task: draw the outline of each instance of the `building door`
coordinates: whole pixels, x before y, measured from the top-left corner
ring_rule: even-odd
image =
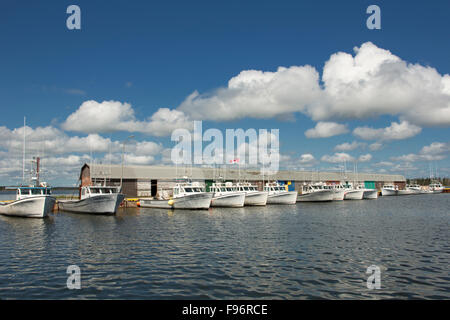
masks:
[[[156,196],[157,192],[157,180],[151,180],[151,196],[154,197]]]

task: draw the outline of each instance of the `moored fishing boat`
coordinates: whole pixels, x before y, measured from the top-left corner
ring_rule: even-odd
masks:
[[[396,186],[391,184],[387,184],[383,186],[381,192],[383,197],[384,196],[394,196],[398,194],[398,186]]]
[[[203,187],[196,182],[191,183],[177,183],[172,189],[172,196],[167,196],[161,192],[159,198],[140,198],[140,207],[149,208],[176,209],[210,209],[213,194],[209,192],[205,192]]]
[[[333,200],[340,201],[344,200],[345,190],[344,186],[341,184],[336,184],[332,185],[324,185],[325,190],[326,189],[329,189],[333,191]]]
[[[364,189],[363,194],[363,199],[378,199],[378,190],[376,189]]]
[[[397,195],[401,196],[402,195],[411,195],[416,194],[416,191],[407,187],[405,189],[401,189],[397,190]]]
[[[334,199],[335,195],[334,191],[326,187],[322,184],[306,184],[302,186],[301,193],[298,194],[297,198],[297,202],[320,202],[331,201]]]
[[[268,196],[268,192],[264,191],[259,191],[257,186],[253,185],[249,183],[237,183],[236,185],[238,192],[245,193],[245,198],[244,205],[247,206],[265,206],[267,202]]]
[[[423,190],[421,186],[417,184],[410,184],[405,187],[410,190],[412,190],[410,191],[414,194],[418,194],[422,193],[422,189]]]
[[[243,207],[245,200],[245,193],[237,191],[237,186],[235,186],[230,182],[226,182],[225,184],[217,183],[212,184],[209,191],[213,194],[211,202],[211,207]]]
[[[440,182],[433,182],[435,183],[431,183],[429,186],[430,193],[442,193],[444,190],[444,188]]]
[[[361,189],[357,187],[355,188],[351,186],[346,188],[344,196],[344,200],[362,200],[364,195],[364,189]]]
[[[268,193],[267,204],[295,204],[297,200],[297,192],[295,191],[287,191],[285,187],[282,186],[275,182],[271,183],[266,183],[264,190]]]
[[[0,214],[11,216],[41,218],[46,217],[53,209],[55,202],[55,198],[51,196],[51,189],[46,186],[35,187],[31,186],[26,187],[22,186],[23,187],[17,187],[16,196],[16,200],[12,201],[4,201],[0,202]]]
[[[120,187],[106,186],[82,186],[80,192],[80,200],[58,200],[58,206],[60,210],[77,213],[98,214],[115,214],[119,206],[126,196],[119,192]]]
[[[377,189],[373,189],[365,188],[366,187],[362,184],[358,184],[356,188],[358,190],[362,190],[363,194],[362,200],[363,199],[378,199],[378,191]]]

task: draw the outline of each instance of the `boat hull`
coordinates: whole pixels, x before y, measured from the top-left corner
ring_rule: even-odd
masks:
[[[396,196],[398,190],[386,189],[383,188],[381,192],[382,192],[382,196]]]
[[[213,194],[211,193],[199,193],[197,194],[188,195],[181,197],[172,199],[173,203],[169,204],[170,200],[146,199],[140,199],[140,206],[146,208],[174,209],[207,209],[211,206],[211,202]]]
[[[282,192],[270,195],[268,195],[267,202],[265,203],[270,204],[295,204],[297,200],[297,192],[295,191],[288,191],[286,192]]]
[[[363,199],[377,199],[378,197],[378,190],[376,189],[373,189],[369,190],[364,190],[363,195]]]
[[[101,194],[103,195],[94,196],[80,200],[63,200],[58,202],[58,206],[60,210],[65,211],[77,213],[98,214],[115,214],[119,206],[124,199],[124,194]]]
[[[397,195],[401,196],[402,195],[411,195],[416,194],[415,191],[407,189],[405,190],[399,190],[397,191]]]
[[[56,200],[52,197],[48,196],[37,196],[14,201],[9,203],[5,202],[0,202],[0,214],[11,216],[25,217],[38,218],[43,218],[47,216],[53,209]]]
[[[344,200],[345,192],[345,190],[333,190],[334,195],[333,196],[333,200],[341,201]]]
[[[245,198],[245,194],[243,193],[233,193],[231,194],[213,195],[211,202],[211,207],[242,207],[244,206]]]
[[[351,191],[346,191],[344,196],[344,200],[362,200],[363,198],[363,196],[364,190],[349,190]]]
[[[245,194],[245,198],[244,205],[247,206],[265,206],[267,203],[268,197],[268,193],[266,192],[254,192],[252,193],[247,193]]]
[[[321,202],[332,201],[334,197],[334,192],[330,190],[320,190],[322,191],[318,191],[304,194],[298,194],[297,198],[297,202]]]

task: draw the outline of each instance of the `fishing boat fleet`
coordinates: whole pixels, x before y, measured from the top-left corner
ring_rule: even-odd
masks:
[[[429,194],[436,194],[441,193],[445,190],[442,184],[438,182],[432,182],[428,188],[424,188],[416,184],[406,185],[406,189],[401,189],[396,185],[388,184],[390,185],[384,185],[381,190],[382,196],[397,196],[406,195]]]
[[[351,200],[377,199],[380,192],[376,189],[368,189],[361,185],[352,185],[316,183],[305,184],[297,191],[288,191],[287,186],[274,182],[266,182],[261,192],[257,186],[247,182],[234,183],[230,182],[221,182],[213,183],[206,192],[206,187],[197,182],[176,183],[171,189],[160,189],[156,197],[139,198],[139,206],[143,208],[176,209],[208,209],[212,207],[237,208],[248,206],[283,205],[290,205],[300,202],[321,202]],[[55,207],[62,211],[90,214],[115,214],[125,197],[120,186],[108,186],[104,185],[79,187],[79,199],[57,200],[52,196],[50,187],[45,183],[16,187],[16,200],[0,201],[0,214],[13,216],[43,218],[47,216]],[[381,196],[392,196],[441,193],[445,188],[438,182],[434,182],[427,189],[417,185],[406,185],[406,189],[399,189],[397,185],[389,184],[384,185],[381,189]]]

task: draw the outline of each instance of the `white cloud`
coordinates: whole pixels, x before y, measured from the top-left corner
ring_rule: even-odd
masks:
[[[75,183],[81,166],[85,162],[120,163],[121,159],[122,145],[120,141],[115,141],[96,134],[90,134],[86,136],[69,136],[59,129],[50,126],[33,128],[29,127],[10,129],[1,125],[0,134],[3,138],[0,142],[0,173],[3,183],[20,183],[22,178],[22,166],[23,134],[25,129],[26,137],[26,167],[29,169],[31,157],[40,155],[43,169],[42,176],[51,183]],[[155,158],[161,154],[162,145],[151,141],[128,141],[125,150],[125,160],[130,164],[149,164],[155,162]],[[91,152],[94,158],[90,159]]]
[[[372,159],[372,155],[370,154],[366,154],[364,155],[360,155],[358,159],[359,162],[368,162]]]
[[[305,131],[305,136],[308,138],[326,138],[347,133],[349,131],[346,125],[341,124],[333,122],[318,122],[314,128],[309,129]]]
[[[195,91],[185,99],[179,108],[194,119],[215,120],[221,121],[238,119],[246,117],[257,118],[269,118],[296,112],[304,113],[317,121],[324,121],[332,119],[361,119],[383,115],[392,115],[414,124],[426,126],[441,125],[446,126],[450,125],[450,74],[441,75],[433,67],[425,67],[418,64],[409,64],[387,50],[381,49],[369,41],[354,49],[355,55],[342,52],[334,53],[325,64],[322,76],[323,86],[319,85],[320,76],[315,68],[307,65],[303,66],[280,67],[274,72],[265,72],[257,70],[246,70],[229,80],[227,87],[203,94]]]
[[[433,142],[433,143],[427,146],[424,146],[418,154],[411,153],[395,157],[391,157],[392,160],[397,161],[406,162],[408,163],[420,161],[437,161],[442,160],[446,158],[446,154],[450,152],[450,143]]]
[[[354,47],[355,56],[342,52],[332,55],[325,65],[322,78],[325,89],[326,101],[321,108],[312,109],[312,116],[316,119],[321,119],[339,116],[345,118],[365,118],[380,115],[398,115],[402,119],[418,125],[450,125],[450,104],[449,75],[440,75],[434,68],[422,66],[418,64],[409,64],[387,50],[382,49],[371,43],[363,43],[360,48]]]
[[[430,146],[425,146],[421,149],[420,153],[424,155],[436,155],[445,153],[450,151],[450,143],[434,142],[429,145]]]
[[[374,164],[373,165],[373,166],[380,167],[393,166],[394,164],[394,163],[387,161],[382,161],[378,162]]]
[[[354,150],[358,148],[364,148],[368,144],[361,142],[354,141],[350,143],[346,142],[335,146],[334,150],[339,151],[349,151]]]
[[[253,118],[269,118],[299,111],[306,112],[306,106],[312,104],[320,98],[319,74],[314,67],[306,66],[279,67],[276,72],[265,72],[257,70],[246,70],[229,80],[227,88],[221,88],[206,94],[201,94],[196,91],[187,97],[178,108],[194,119],[223,121],[248,117]]]
[[[193,125],[186,115],[182,111],[165,108],[158,109],[151,117],[143,121],[137,121],[134,110],[129,103],[122,103],[118,101],[104,101],[100,103],[94,100],[90,100],[82,103],[80,107],[66,119],[62,126],[63,130],[87,133],[99,133],[123,131],[130,132],[140,132],[156,136],[165,136],[170,135],[173,130],[177,128],[182,128],[191,129]]]
[[[300,165],[301,165],[306,167],[314,165],[317,162],[315,158],[312,154],[302,154],[300,157],[299,161],[298,161]]]
[[[368,127],[358,127],[353,130],[353,134],[359,138],[365,140],[377,140],[381,141],[400,140],[410,138],[420,133],[421,132],[421,128],[406,121],[401,121],[400,123],[392,122],[389,127],[376,129]]]
[[[145,165],[153,163],[155,160],[156,159],[152,156],[140,155],[136,155],[128,153],[124,155],[124,160],[125,164],[130,165]]]
[[[381,149],[382,149],[383,145],[383,144],[379,142],[375,142],[369,145],[369,149],[372,151],[377,151]]]
[[[331,156],[329,155],[325,155],[321,157],[321,161],[322,161],[330,163],[334,163],[351,162],[355,161],[355,158],[350,155],[346,153],[335,153],[335,154]]]
[[[135,122],[135,116],[134,111],[129,103],[123,103],[116,101],[104,101],[100,103],[94,100],[90,100],[82,103],[80,107],[75,112],[70,115],[62,125],[63,130],[89,133],[113,132],[122,130],[129,131],[132,129]]]
[[[183,112],[178,110],[173,110],[166,108],[161,108],[153,114],[147,122],[142,122],[138,123],[136,130],[142,132],[147,133],[154,136],[169,136],[172,132],[174,130],[178,128],[185,128],[189,130],[193,128],[193,124]]]

